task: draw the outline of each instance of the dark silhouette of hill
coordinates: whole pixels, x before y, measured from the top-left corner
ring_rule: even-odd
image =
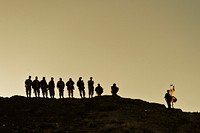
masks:
[[[133,99],[123,98],[116,96],[107,96],[95,97],[91,99],[53,99],[31,98],[30,99],[20,96],[14,96],[10,98],[0,98],[0,133],[6,133],[10,132],[17,133],[173,133],[200,133],[200,113],[189,113],[183,112],[179,109],[173,109],[169,110],[163,105],[155,103],[151,103],[137,99]]]

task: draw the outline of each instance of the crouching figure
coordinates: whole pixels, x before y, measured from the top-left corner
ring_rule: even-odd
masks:
[[[112,87],[111,85],[111,92],[113,96],[116,96],[118,91],[119,91],[119,89],[116,85],[115,82]]]

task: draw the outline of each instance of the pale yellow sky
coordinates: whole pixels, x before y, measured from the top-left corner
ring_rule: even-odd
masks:
[[[200,17],[199,0],[16,0],[0,0],[0,59],[1,63],[0,68],[0,96],[25,95],[24,81],[30,74],[33,80],[36,75],[40,79],[44,76],[49,80],[52,75],[56,82],[60,76],[66,81],[71,77],[77,82],[79,76],[82,76],[85,82],[93,75],[96,84],[99,83],[103,86],[105,95],[110,94],[110,87],[115,81],[120,88],[119,96],[141,99],[151,102],[165,104],[163,96],[171,83],[175,83],[176,89],[175,96],[179,99],[175,106],[186,111],[200,111],[199,99],[200,89],[200,63],[199,59],[200,55],[200,25]],[[77,88],[74,96],[79,97]]]

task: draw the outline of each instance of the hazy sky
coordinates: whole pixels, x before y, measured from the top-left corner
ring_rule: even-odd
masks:
[[[56,83],[61,76],[65,82],[71,77],[76,82],[81,75],[85,82],[93,75],[96,84],[100,83],[104,89],[104,94],[110,94],[110,86],[115,82],[120,87],[119,95],[125,97],[141,99],[151,102],[165,104],[164,95],[171,83],[175,84],[176,90],[175,95],[178,99],[175,107],[183,109],[185,111],[200,111],[200,51],[200,0],[0,0],[0,96],[5,97],[15,95],[25,95],[24,81],[30,74],[33,80],[37,76],[41,79],[44,75],[49,82],[51,76],[54,76]],[[77,87],[75,91],[75,96],[79,97]],[[66,90],[64,95],[67,96]],[[58,90],[56,94],[58,97]]]

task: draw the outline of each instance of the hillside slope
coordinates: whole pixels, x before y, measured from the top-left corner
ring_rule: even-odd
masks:
[[[16,133],[55,133],[99,133],[167,133],[171,132],[176,133],[200,133],[200,113],[189,113],[183,112],[179,109],[166,109],[164,105],[153,103],[146,102],[138,99],[132,99],[117,97],[107,96],[97,97],[90,99],[50,99],[34,98],[28,99],[24,97],[18,96],[14,96],[10,98],[0,98],[0,117],[1,115],[0,124],[0,132],[3,133],[13,132]]]

